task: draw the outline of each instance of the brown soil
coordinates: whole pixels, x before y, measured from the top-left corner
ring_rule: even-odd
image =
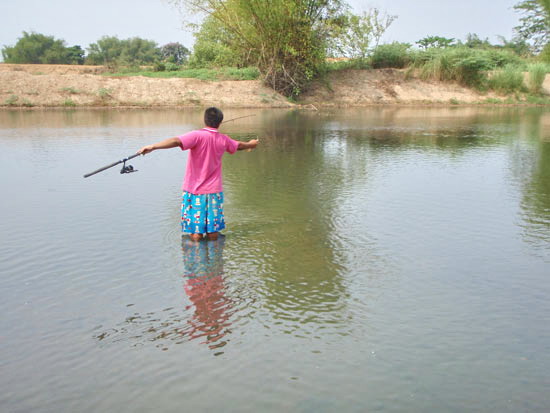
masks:
[[[8,107],[103,106],[197,106],[218,105],[224,107],[251,107],[258,108],[295,106],[284,97],[263,85],[261,81],[207,81],[180,78],[162,79],[143,77],[109,77],[101,75],[105,70],[102,66],[38,65],[20,65],[0,64],[0,106]],[[349,70],[331,73],[325,82],[317,82],[301,96],[300,104],[312,107],[337,106],[362,106],[375,104],[468,103],[480,102],[495,95],[480,94],[476,91],[455,84],[423,81],[418,79],[407,79],[403,71],[386,69],[382,70]],[[546,79],[545,88],[550,91],[550,79]]]
[[[143,77],[111,77],[100,75],[105,70],[101,67],[94,66],[44,65],[18,65],[0,64],[0,106],[36,106],[40,107],[65,106],[193,106],[218,105],[228,107],[286,107],[293,106],[284,97],[264,86],[258,81],[221,81],[217,82],[175,78],[163,79]]]

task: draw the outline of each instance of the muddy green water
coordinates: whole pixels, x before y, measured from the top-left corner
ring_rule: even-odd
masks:
[[[179,224],[181,183],[187,154],[178,150],[159,151],[130,163],[140,172],[121,176],[117,167],[83,180],[83,174],[135,152],[139,147],[201,126],[201,111],[154,110],[0,111],[0,314],[0,409],[5,412],[138,412],[225,411],[246,412],[483,411],[492,412],[547,411],[550,402],[550,111],[538,108],[367,108],[328,112],[226,110],[226,117],[257,115],[223,125],[222,131],[238,139],[261,138],[259,150],[224,157],[226,232],[220,241],[194,244],[181,237]]]

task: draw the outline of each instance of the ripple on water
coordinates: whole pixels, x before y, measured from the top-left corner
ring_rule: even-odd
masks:
[[[547,287],[548,229],[547,153],[537,133],[542,134],[542,114],[524,118],[519,111],[380,109],[361,109],[356,112],[273,114],[243,125],[264,138],[264,149],[224,159],[227,231],[217,242],[188,243],[179,233],[179,188],[186,158],[178,151],[165,151],[135,161],[139,173],[122,176],[114,169],[84,181],[82,174],[149,142],[151,137],[174,136],[197,115],[174,112],[168,125],[146,111],[74,112],[72,121],[54,114],[56,127],[47,128],[47,114],[18,113],[17,119],[39,116],[41,128],[0,129],[0,140],[7,145],[0,166],[9,178],[0,183],[7,202],[1,203],[3,241],[0,255],[3,322],[2,366],[7,368],[2,382],[8,410],[136,410],[181,408],[181,400],[196,410],[213,410],[213,406],[273,410],[317,409],[321,406],[345,410],[392,410],[464,409],[475,405],[511,410],[548,405],[543,386],[549,363],[544,356],[549,291]],[[509,395],[533,395],[529,402],[507,402]],[[90,124],[69,127],[83,115]],[[257,392],[259,381],[271,392]]]

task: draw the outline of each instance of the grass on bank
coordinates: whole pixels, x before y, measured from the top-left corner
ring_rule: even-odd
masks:
[[[386,68],[404,69],[406,78],[418,77],[425,80],[456,82],[483,92],[492,90],[500,94],[521,94],[529,101],[544,101],[533,97],[542,95],[545,77],[550,71],[550,64],[535,61],[521,57],[509,50],[496,48],[490,49],[479,49],[462,46],[442,48],[432,48],[425,50],[412,49],[409,44],[395,42],[378,46],[367,59],[343,60],[333,59],[327,63],[324,73],[348,69]]]
[[[512,65],[508,65],[503,68],[494,72],[488,79],[488,87],[493,90],[500,93],[509,94],[517,92],[525,92],[528,90],[524,85],[524,77],[522,68]]]
[[[529,76],[528,80],[527,85],[529,92],[536,95],[541,94],[543,85],[546,75],[546,74],[550,72],[550,66],[545,63],[536,63],[528,65],[528,69]]]
[[[141,70],[135,68],[123,69],[113,72],[103,73],[104,76],[126,77],[129,76],[142,76],[154,78],[192,78],[209,81],[234,80],[256,80],[260,78],[260,73],[258,69],[254,67],[239,68],[229,67],[224,68],[184,68],[177,70],[162,71],[150,69]]]

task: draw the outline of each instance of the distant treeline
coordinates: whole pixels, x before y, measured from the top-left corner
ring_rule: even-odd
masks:
[[[106,36],[88,46],[87,53],[80,45],[66,46],[66,41],[43,34],[23,32],[23,35],[14,46],[4,46],[1,51],[5,63],[28,64],[76,64],[129,66],[138,65],[149,65],[160,62],[182,65],[187,61],[190,51],[180,43],[175,42],[160,46],[156,42],[137,37],[126,39],[120,39],[115,36]]]

